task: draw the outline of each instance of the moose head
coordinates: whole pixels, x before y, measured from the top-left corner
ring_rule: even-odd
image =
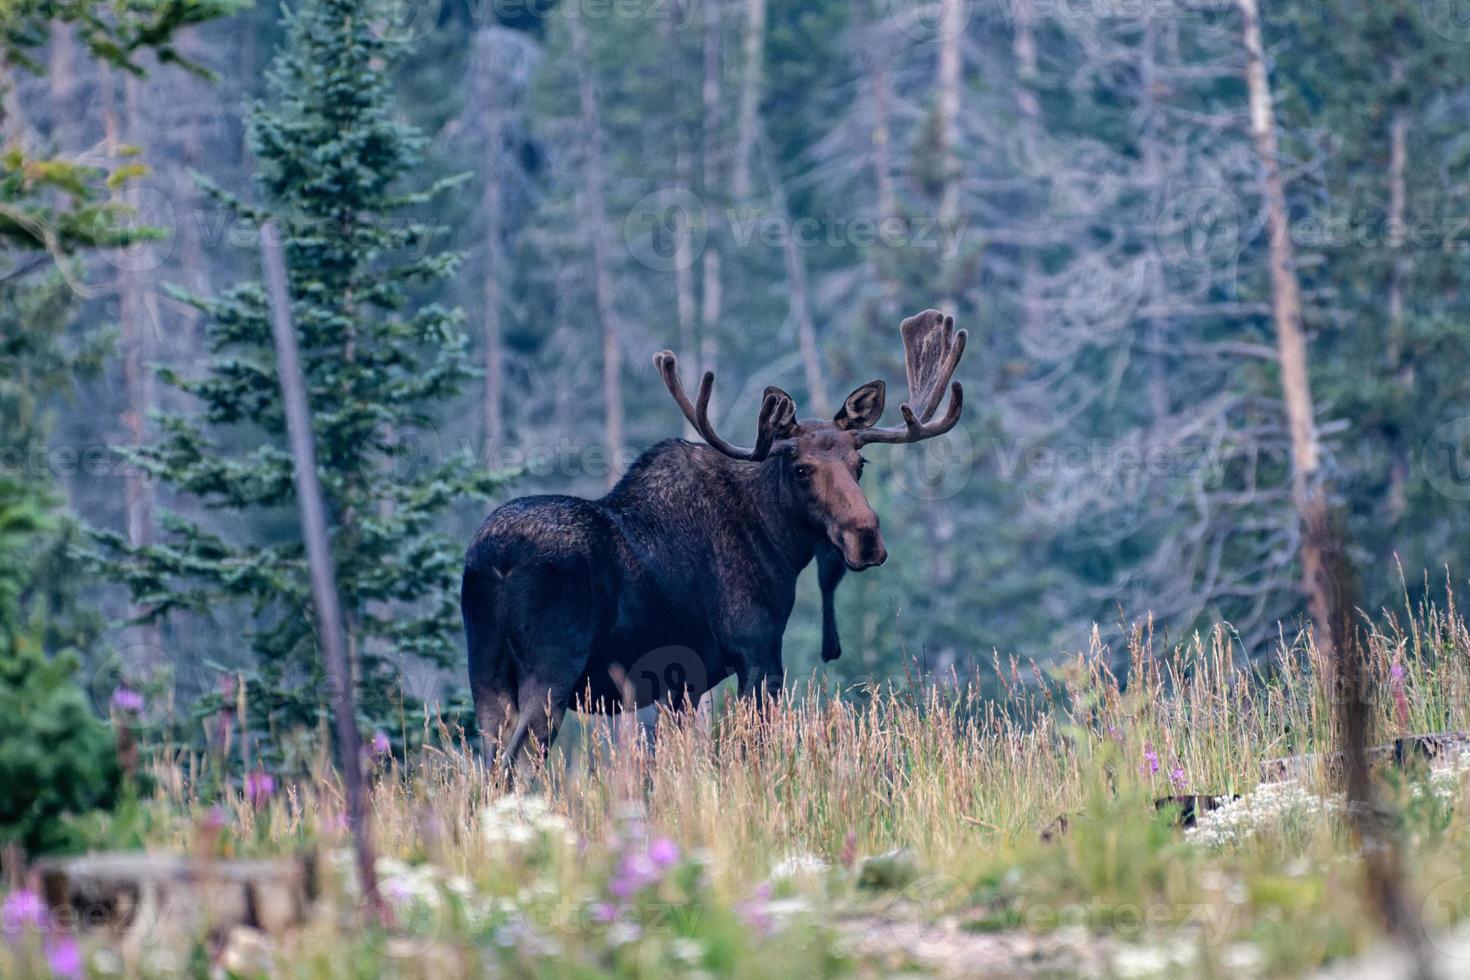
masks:
[[[901,405],[902,426],[878,427],[885,405],[885,382],[876,379],[853,390],[833,419],[797,419],[792,396],[774,386],[766,387],[759,413],[755,447],[747,449],[730,444],[716,432],[708,413],[714,374],[706,371],[692,403],[678,377],[676,356],[666,349],[653,357],[667,388],[696,432],[713,448],[732,458],[778,468],[779,482],[794,504],[840,555],[846,568],[856,571],[882,564],[887,556],[877,516],[860,487],[864,463],[861,448],[872,443],[911,443],[942,435],[958,424],[964,400],[960,382],[950,382],[966,346],[967,331],[955,330],[953,317],[931,309],[908,318],[900,326],[910,398]],[[947,386],[951,395],[946,413],[935,420]]]

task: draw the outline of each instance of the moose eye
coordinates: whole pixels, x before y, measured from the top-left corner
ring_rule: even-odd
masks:
[[[795,473],[798,478],[802,480],[806,480],[810,479],[814,471],[813,467],[807,464],[798,464],[795,468]]]

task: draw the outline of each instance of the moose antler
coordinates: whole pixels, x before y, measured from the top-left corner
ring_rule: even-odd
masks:
[[[946,433],[959,421],[963,403],[963,392],[960,382],[950,382],[966,346],[967,331],[954,329],[953,317],[931,309],[903,320],[900,331],[904,346],[909,398],[901,407],[904,425],[900,427],[870,428],[856,433],[859,444],[878,443],[898,444],[916,442]],[[951,394],[949,406],[944,416],[937,421],[932,420],[943,398],[947,384]]]
[[[768,456],[777,432],[789,427],[794,421],[795,407],[788,394],[770,386],[765,391],[759,416],[757,442],[753,449],[744,449],[731,444],[718,435],[708,417],[708,409],[714,377],[713,372],[707,371],[702,378],[695,402],[691,403],[678,376],[676,355],[668,349],[654,354],[654,362],[672,396],[694,429],[711,447],[732,458],[751,461],[762,461]]]

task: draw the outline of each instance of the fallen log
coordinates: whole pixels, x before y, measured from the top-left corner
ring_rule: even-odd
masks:
[[[274,934],[303,920],[316,892],[314,862],[308,858],[209,860],[172,854],[127,853],[92,854],[79,857],[43,860],[34,866],[46,901],[58,916],[73,917],[79,927],[152,935],[179,930],[192,934],[204,927],[219,934],[239,925]]]
[[[1470,732],[1422,733],[1400,737],[1391,742],[1371,747],[1366,752],[1371,765],[1392,765],[1402,768],[1416,762],[1432,762],[1442,759],[1452,759],[1470,750]],[[1261,763],[1262,780],[1269,782],[1307,778],[1320,774],[1333,781],[1340,778],[1345,770],[1341,752],[1324,753],[1312,753],[1266,760]]]

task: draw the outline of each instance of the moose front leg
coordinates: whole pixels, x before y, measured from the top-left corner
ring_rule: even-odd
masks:
[[[762,700],[778,700],[781,694],[784,677],[781,646],[779,635],[774,643],[744,645],[739,652],[738,694],[743,698],[753,697]]]
[[[828,546],[820,548],[817,555],[818,578],[821,595],[822,619],[822,638],[821,657],[824,662],[830,662],[841,656],[842,650],[835,615],[835,591],[847,570],[845,562],[837,549]]]

